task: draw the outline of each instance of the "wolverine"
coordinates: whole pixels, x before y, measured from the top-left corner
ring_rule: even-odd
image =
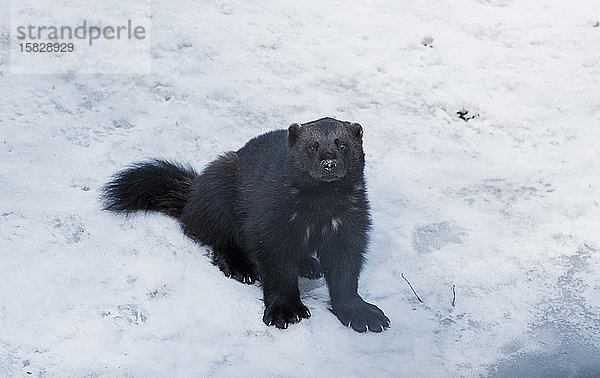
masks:
[[[195,241],[210,248],[214,264],[229,277],[245,283],[261,282],[264,299],[264,323],[283,329],[311,315],[307,307],[302,303],[298,286],[298,276],[316,278],[324,276],[330,293],[331,310],[343,324],[359,332],[380,332],[389,327],[390,321],[378,307],[363,300],[358,293],[358,280],[364,262],[371,222],[364,175],[363,128],[359,123],[324,118],[303,124],[293,123],[286,129],[268,132],[252,139],[238,151],[225,153],[212,162],[199,174],[190,166],[159,159],[136,163],[114,175],[101,191],[105,210],[127,214],[137,211],[158,211],[175,218],[180,222],[183,232]]]

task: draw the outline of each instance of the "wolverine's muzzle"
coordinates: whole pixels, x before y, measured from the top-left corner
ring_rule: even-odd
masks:
[[[322,167],[327,171],[330,172],[334,170],[335,170],[336,166],[337,165],[336,160],[330,159],[326,159],[321,162]]]

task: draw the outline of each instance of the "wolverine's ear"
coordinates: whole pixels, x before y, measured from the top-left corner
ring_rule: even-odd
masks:
[[[293,123],[289,126],[288,131],[288,143],[291,147],[292,146],[297,142],[300,132],[300,130],[302,126],[298,123]]]
[[[353,122],[355,123],[350,123],[350,125],[349,126],[353,134],[354,135],[358,138],[361,139],[363,135],[363,131],[362,127],[359,123]]]

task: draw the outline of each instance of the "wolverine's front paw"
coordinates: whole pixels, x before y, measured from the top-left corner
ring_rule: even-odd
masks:
[[[306,306],[302,302],[298,301],[298,303],[292,305],[288,304],[281,304],[275,303],[267,306],[264,313],[263,322],[268,325],[274,325],[278,328],[282,329],[286,329],[289,324],[297,323],[303,318],[307,318],[311,316],[310,312]]]
[[[372,304],[366,302],[359,297],[351,300],[344,301],[335,305],[330,309],[345,326],[352,327],[355,331],[362,332],[370,331],[373,332],[380,332],[389,327],[390,321],[378,307]]]

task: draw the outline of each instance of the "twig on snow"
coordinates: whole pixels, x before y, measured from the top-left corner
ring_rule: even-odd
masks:
[[[416,292],[411,284],[406,278],[403,274],[404,273],[401,273],[401,277],[405,280],[413,292],[416,297],[419,301],[419,302],[423,303],[423,302]]]
[[[455,305],[456,292],[455,291],[455,286],[453,283],[452,288],[453,296],[452,303],[452,307],[456,306]]]

